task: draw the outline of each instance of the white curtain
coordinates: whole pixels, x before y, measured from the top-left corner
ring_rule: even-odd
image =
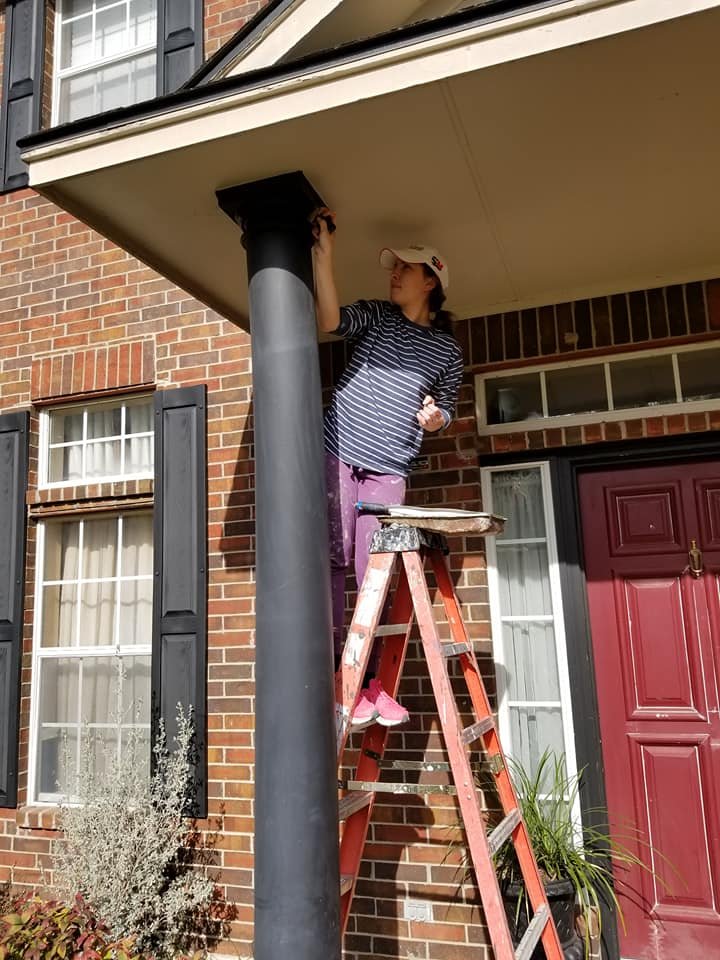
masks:
[[[114,516],[46,524],[45,535],[42,647],[85,647],[136,644],[150,645],[152,625],[152,515],[134,514],[121,518]],[[78,656],[41,659],[40,695],[39,790],[45,795],[69,788],[77,759],[78,740],[84,725],[102,725],[95,748],[96,769],[104,766],[108,753],[117,750],[123,729],[139,723],[149,728],[150,656]],[[143,731],[143,757],[149,750],[147,733]],[[119,531],[123,534],[118,557]],[[71,769],[65,768],[69,756]]]
[[[104,407],[88,410],[88,423],[86,452],[85,475],[89,478],[97,478],[105,476],[119,476],[121,472],[121,443],[120,439],[92,442],[93,440],[106,437],[119,436],[121,432],[121,408]]]
[[[554,625],[541,470],[532,468],[492,473],[492,511],[507,517],[505,532],[496,539],[497,566],[505,673],[503,677],[506,698],[511,701],[526,701],[525,705],[510,705],[512,754],[530,771],[534,770],[538,759],[547,747],[559,755],[564,751],[561,707],[527,705],[544,701],[560,701],[560,695]]]

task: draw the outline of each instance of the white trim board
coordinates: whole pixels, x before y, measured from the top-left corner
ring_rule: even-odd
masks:
[[[130,121],[124,125],[91,132],[26,151],[22,157],[30,166],[30,186],[38,188],[64,179],[186,147],[316,114],[364,100],[470,73],[504,63],[541,54],[717,8],[720,0],[567,0],[562,4],[490,23],[485,23],[395,49],[381,50],[360,59],[324,66],[298,77],[266,81],[240,91],[224,94],[213,100],[182,107],[157,115]]]

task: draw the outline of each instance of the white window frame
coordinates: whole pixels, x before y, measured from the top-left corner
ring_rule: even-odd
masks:
[[[547,546],[549,579],[552,607],[552,619],[554,630],[560,701],[510,701],[504,677],[508,674],[503,637],[503,623],[509,619],[520,621],[528,617],[505,618],[501,613],[497,550],[494,536],[486,539],[487,572],[492,632],[493,656],[496,674],[499,732],[506,754],[514,756],[510,715],[511,706],[561,707],[566,772],[569,779],[578,773],[567,650],[567,641],[563,611],[561,586],[549,461],[532,461],[528,462],[496,465],[481,468],[482,501],[485,510],[493,512],[492,479],[493,474],[519,470],[539,470],[541,479],[546,536],[542,540]],[[572,812],[574,822],[580,823],[579,797]],[[533,621],[542,619],[534,616]]]
[[[711,340],[699,343],[644,350],[638,350],[584,358],[570,361],[501,368],[475,375],[476,415],[478,432],[482,435],[503,434],[535,429],[629,420],[715,410],[720,409],[720,397],[702,400],[684,400],[682,396],[678,362],[677,358],[679,354],[720,348],[720,340]],[[675,402],[654,404],[614,410],[610,369],[613,365],[627,361],[668,355],[672,357],[673,373],[676,396]],[[586,366],[603,366],[604,370],[608,407],[607,411],[548,416],[545,373],[561,369],[580,368]],[[497,424],[489,424],[485,388],[487,381],[521,376],[529,374],[538,374],[542,400],[543,416]]]
[[[105,483],[154,478],[154,468],[144,472],[86,477],[78,480],[72,479],[53,481],[48,480],[50,457],[50,422],[52,413],[68,411],[83,411],[83,439],[86,435],[88,411],[104,405],[114,407],[122,406],[121,434],[98,438],[98,442],[105,442],[111,440],[120,440],[120,463],[124,465],[125,453],[123,441],[128,437],[154,437],[154,429],[126,436],[125,429],[127,405],[137,402],[152,400],[152,394],[139,394],[129,396],[115,397],[104,400],[90,400],[83,404],[74,403],[55,406],[40,410],[39,427],[38,478],[38,489],[55,489]],[[54,447],[78,445],[87,446],[87,439],[81,441],[54,445]]]
[[[62,800],[68,800],[58,793],[39,798],[37,790],[37,770],[40,727],[41,660],[68,658],[152,656],[152,637],[147,644],[121,644],[118,632],[119,622],[115,623],[115,643],[111,645],[91,646],[42,647],[45,540],[47,525],[52,520],[42,520],[37,527],[36,561],[31,674],[30,709],[28,798],[31,805],[54,807]],[[107,514],[120,519],[148,511],[124,510]],[[70,518],[58,518],[58,522],[69,521],[74,522],[94,518],[90,513]],[[148,724],[124,723],[123,728],[147,728]],[[92,724],[93,728],[115,729],[116,724]],[[80,715],[81,701],[78,697],[78,724],[81,728],[83,719]],[[125,579],[136,579],[153,580],[152,575],[144,575]],[[82,541],[78,545],[79,564],[82,564]],[[118,565],[121,551],[118,549]],[[68,726],[59,722],[58,726]]]
[[[60,96],[61,81],[74,76],[93,73],[102,68],[131,59],[139,59],[142,55],[158,50],[157,37],[152,44],[144,44],[111,56],[94,59],[79,66],[60,68],[62,53],[62,26],[88,16],[83,14],[63,19],[64,0],[57,0],[54,38],[51,119],[51,126],[59,124]],[[106,10],[118,6],[127,7],[126,30],[129,26],[129,18],[130,0],[116,0],[101,9]],[[92,17],[93,38],[95,38],[95,27],[97,11],[96,0],[93,0]]]

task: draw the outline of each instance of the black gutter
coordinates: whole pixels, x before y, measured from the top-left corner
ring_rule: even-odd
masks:
[[[376,36],[345,44],[333,49],[312,54],[293,62],[277,64],[241,75],[216,81],[207,86],[185,89],[134,105],[85,118],[24,137],[17,143],[22,151],[62,142],[82,135],[115,129],[140,120],[161,116],[183,107],[216,101],[235,94],[259,88],[273,82],[280,82],[305,76],[321,68],[340,65],[385,52],[402,49],[416,42],[446,37],[462,29],[503,20],[520,11],[538,10],[563,4],[570,0],[497,0],[481,8],[470,8],[433,21],[423,21]]]

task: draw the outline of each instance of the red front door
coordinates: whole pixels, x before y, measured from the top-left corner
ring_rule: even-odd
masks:
[[[610,824],[621,841],[636,830],[661,857],[634,845],[644,860],[652,860],[654,876],[636,868],[615,872],[634,892],[620,894],[627,930],[620,928],[621,956],[635,960],[709,960],[720,955],[720,604],[720,462],[612,470],[580,477],[580,499],[588,597]],[[693,538],[702,554],[702,569],[696,577],[688,568],[690,544]]]

